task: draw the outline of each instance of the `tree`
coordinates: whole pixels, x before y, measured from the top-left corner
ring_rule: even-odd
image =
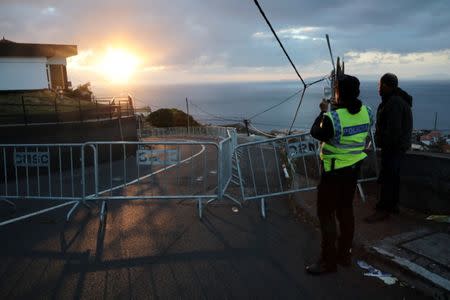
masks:
[[[187,127],[187,114],[180,110],[173,108],[170,109],[164,108],[151,113],[146,119],[152,126],[159,127]],[[193,117],[189,115],[189,120],[190,126],[196,127],[201,126]]]
[[[91,90],[91,86],[90,82],[86,82],[88,83],[78,85],[76,89],[72,90],[70,89],[65,92],[66,96],[73,98],[79,99],[86,100],[90,101],[92,97],[93,92]]]

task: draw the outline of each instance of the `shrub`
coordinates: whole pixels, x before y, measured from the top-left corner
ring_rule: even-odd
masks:
[[[173,108],[169,109],[167,108],[163,108],[151,113],[146,119],[152,126],[159,127],[187,127],[187,114],[180,110]],[[202,125],[196,121],[193,117],[189,115],[189,125],[194,127]]]

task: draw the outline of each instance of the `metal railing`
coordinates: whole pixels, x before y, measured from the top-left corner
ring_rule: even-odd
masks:
[[[185,199],[197,200],[199,216],[202,217],[202,210],[203,202],[217,199],[220,183],[220,178],[217,163],[220,159],[218,143],[211,142],[179,141],[152,141],[130,142],[121,141],[119,142],[89,142],[84,146],[92,149],[92,157],[94,161],[94,171],[93,178],[86,177],[87,182],[92,182],[95,191],[91,198],[102,200],[101,213],[101,220],[103,220],[106,210],[106,201],[123,200],[149,200],[153,199],[166,200]]]
[[[197,133],[226,134],[226,138],[220,137],[221,141],[193,141],[176,139],[171,141],[109,142],[91,142],[80,144],[0,144],[0,199],[15,207],[14,200],[22,199],[29,200],[56,200],[63,203],[16,218],[0,222],[0,226],[12,223],[68,205],[73,205],[66,217],[68,221],[79,204],[89,206],[86,201],[102,200],[101,212],[100,216],[102,221],[105,214],[106,201],[122,200],[179,199],[185,200],[192,199],[197,201],[199,216],[202,217],[202,206],[205,201],[210,202],[223,197],[224,192],[230,181],[232,152],[236,144],[236,131],[232,129],[215,128],[201,131]]]
[[[243,201],[256,200],[261,201],[261,213],[265,218],[265,200],[268,198],[316,189],[319,181],[321,169],[319,158],[319,144],[308,134],[300,134],[237,145],[236,130],[228,128],[216,128],[201,132],[224,134],[220,141],[194,141],[175,139],[170,141],[108,142],[90,142],[82,144],[8,144],[0,145],[0,198],[13,206],[11,201],[19,199],[34,200],[56,200],[64,203],[17,218],[0,223],[1,226],[68,205],[73,205],[67,216],[67,221],[78,206],[92,200],[102,200],[100,218],[104,219],[107,201],[122,200],[180,199],[185,200],[196,200],[198,204],[198,212],[201,219],[204,202],[227,198],[241,205],[237,198],[226,192],[232,182],[238,184]],[[363,162],[358,185],[361,196],[364,200],[361,182],[375,180],[378,170],[374,141],[371,133],[370,138],[372,151],[367,151],[370,157]],[[183,129],[170,131],[183,134]]]
[[[134,109],[131,97],[94,98],[90,100],[74,99],[69,101],[67,98],[60,98],[58,95],[53,98],[47,97],[41,97],[21,96],[21,102],[12,101],[0,101],[0,105],[6,110],[0,113],[0,124],[5,124],[9,125],[16,124],[29,124],[48,123],[71,122],[80,122],[88,120],[110,119],[130,116],[134,116]]]
[[[83,144],[0,144],[0,199],[15,207],[13,200],[51,200],[65,203],[32,213],[34,215],[46,212],[63,206],[74,205],[67,215],[68,220],[80,203],[85,203],[84,199],[86,194],[85,183],[85,175],[90,171],[86,168],[84,156]],[[15,219],[0,223],[2,226],[13,221]]]
[[[240,202],[230,195],[225,193],[228,187],[231,182],[233,173],[233,156],[234,150],[237,145],[237,131],[233,128],[229,128],[227,131],[227,137],[219,142],[219,148],[220,158],[218,162],[219,172],[219,179],[218,183],[219,193],[218,198],[222,199],[224,196],[237,203],[240,204]]]
[[[239,180],[240,191],[243,201],[254,200],[260,200],[262,216],[265,217],[265,200],[269,198],[316,189],[320,179],[321,167],[319,152],[320,147],[318,141],[312,138],[310,134],[298,134],[283,137],[242,144],[236,147],[234,152]],[[358,188],[363,201],[365,199],[361,184],[363,182],[376,180],[378,171],[373,133],[371,133],[367,159],[363,163],[358,183]]]
[[[149,126],[141,128],[141,135],[149,137],[189,137],[193,137],[197,136],[204,137],[215,137],[228,138],[230,128],[225,127],[213,126],[191,127],[189,129],[186,127],[168,127],[164,128],[152,127]],[[231,130],[235,130],[232,127]]]

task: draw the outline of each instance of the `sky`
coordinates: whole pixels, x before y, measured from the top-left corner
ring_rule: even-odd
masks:
[[[107,0],[48,1],[0,0],[0,35],[15,42],[73,44],[78,45],[78,55],[69,59],[68,66],[69,78],[76,84],[89,81],[95,85],[110,84],[112,79],[105,74],[105,63],[111,69],[121,71],[124,66],[115,59],[104,60],[111,49],[120,49],[133,57],[130,75],[115,84],[167,84],[212,82],[297,80],[297,77],[252,0]],[[344,57],[347,72],[364,79],[376,79],[385,72],[393,72],[403,79],[450,79],[450,0],[361,0],[343,1],[259,0],[267,15],[301,74],[307,80],[328,74],[332,68],[325,38],[326,32],[330,35],[334,56]]]

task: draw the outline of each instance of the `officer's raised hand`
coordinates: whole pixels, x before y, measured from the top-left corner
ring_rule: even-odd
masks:
[[[320,110],[323,112],[327,112],[328,111],[329,103],[328,101],[324,100],[322,100],[322,101],[319,106],[320,106]]]

